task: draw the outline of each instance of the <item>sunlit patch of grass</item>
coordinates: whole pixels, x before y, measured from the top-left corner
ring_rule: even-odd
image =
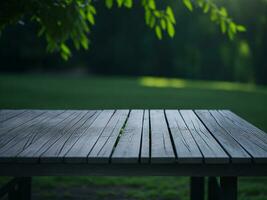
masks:
[[[172,78],[152,77],[141,77],[139,80],[140,85],[143,86],[147,87],[166,88],[176,88],[181,89],[179,88],[200,89],[209,89],[214,90],[231,91],[256,92],[266,93],[266,89],[260,88],[253,84],[249,83],[238,83],[222,81],[200,81],[188,80],[176,78]]]

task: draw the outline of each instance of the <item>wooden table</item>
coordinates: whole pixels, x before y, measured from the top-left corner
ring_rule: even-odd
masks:
[[[226,110],[0,110],[0,175],[17,177],[0,190],[0,196],[8,191],[10,199],[30,199],[31,181],[31,176],[56,176],[61,175],[74,176],[78,175],[109,176],[191,176],[191,199],[204,200],[204,177],[208,177],[208,191],[209,199],[223,199],[232,200],[237,199],[237,176],[267,176],[267,135],[262,131],[230,111]],[[218,183],[215,177],[220,177],[220,183]]]

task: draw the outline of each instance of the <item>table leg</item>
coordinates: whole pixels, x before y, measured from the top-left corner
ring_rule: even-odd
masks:
[[[8,193],[8,199],[11,200],[30,200],[31,198],[31,177],[19,177],[21,178],[16,178],[16,183]]]
[[[191,177],[190,184],[190,199],[193,200],[204,200],[204,177]]]
[[[208,200],[219,200],[220,198],[220,187],[216,178],[217,177],[209,177],[208,180]]]
[[[237,200],[237,177],[221,177],[220,180],[221,190],[222,200]]]

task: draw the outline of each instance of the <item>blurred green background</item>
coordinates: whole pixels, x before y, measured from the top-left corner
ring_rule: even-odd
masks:
[[[60,59],[58,54],[46,54],[46,40],[38,38],[35,34],[38,30],[35,25],[25,21],[24,25],[10,26],[5,29],[1,36],[0,43],[0,70],[8,72],[45,72],[49,71],[79,73],[111,75],[144,76],[142,75],[176,77],[189,79],[222,80],[267,84],[267,61],[265,57],[267,50],[267,0],[237,0],[233,1],[227,0],[215,0],[218,4],[226,7],[229,13],[237,23],[246,26],[247,32],[237,34],[235,41],[229,41],[227,35],[221,34],[220,27],[211,22],[209,16],[204,14],[199,8],[190,13],[183,5],[181,1],[173,0],[168,0],[167,4],[173,5],[176,21],[176,36],[172,39],[166,36],[161,41],[157,39],[155,33],[145,25],[143,9],[135,3],[133,9],[115,8],[108,10],[104,5],[104,1],[98,1],[94,4],[97,10],[96,23],[89,35],[90,40],[90,51],[74,51],[71,59],[67,62]],[[158,1],[159,7],[165,5],[163,1]]]
[[[90,51],[75,51],[68,62],[63,61],[58,54],[47,54],[45,50],[45,42],[34,35],[36,28],[33,24],[10,26],[2,34],[0,38],[0,108],[90,109],[115,108],[167,108],[190,109],[203,108],[216,109],[230,109],[267,132],[267,61],[265,57],[267,53],[267,3],[263,0],[239,0],[233,1],[227,0],[219,2],[227,8],[231,16],[239,23],[247,26],[247,32],[237,35],[235,41],[230,41],[226,36],[221,34],[219,28],[210,22],[210,18],[196,9],[192,14],[176,1],[175,12],[177,22],[175,39],[164,37],[162,41],[157,40],[156,36],[144,23],[143,11],[137,7],[131,10],[121,9],[106,10],[100,0],[96,5],[98,12],[95,25],[91,34]],[[187,177],[129,177],[123,178],[109,177],[44,177],[34,179],[33,194],[34,199],[165,199],[189,199],[188,193],[189,187]],[[267,178],[239,178],[239,198],[246,199],[267,200]],[[0,178],[1,184],[7,180]]]

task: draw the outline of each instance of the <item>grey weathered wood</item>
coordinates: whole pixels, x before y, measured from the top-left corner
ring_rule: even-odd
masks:
[[[217,123],[215,118],[213,117],[209,111],[205,110],[195,110],[196,113],[212,134],[222,146],[226,152],[230,155],[231,159],[231,161],[235,163],[242,162],[251,162],[251,156],[246,152],[242,146],[240,146],[238,142],[227,133],[225,129],[224,129]]]
[[[142,131],[142,135],[141,152],[140,159],[141,163],[146,163],[150,162],[150,123],[149,110],[145,110],[144,113],[143,126]]]
[[[54,143],[67,132],[77,123],[78,123],[81,118],[86,112],[86,111],[81,112],[79,111],[67,111],[65,112],[59,116],[50,123],[50,128],[45,130],[42,134],[39,134],[39,136],[35,141],[19,154],[15,157],[18,162],[38,162],[39,160],[40,155],[41,155]]]
[[[17,116],[27,111],[25,110],[13,110],[8,109],[4,110],[0,110],[0,123],[8,120],[13,119]]]
[[[97,142],[88,156],[88,162],[91,163],[108,163],[110,160],[111,155],[118,137],[123,126],[126,121],[127,117],[129,113],[129,110],[117,110],[108,123],[105,128],[103,132],[100,136]]]
[[[114,113],[114,110],[103,110],[93,123],[71,148],[65,156],[64,159],[65,162],[74,162],[78,163],[83,162],[87,162],[87,157],[97,141],[102,133],[105,127]]]
[[[257,162],[267,162],[267,150],[266,152],[267,145],[263,142],[261,141],[252,134],[245,132],[229,120],[222,115],[222,114],[217,111],[213,110],[209,111],[214,117],[219,125],[229,134],[252,156],[254,161]]]
[[[22,114],[18,116],[13,119],[1,122],[0,125],[0,134],[1,138],[5,135],[11,135],[10,132],[16,129],[18,129],[23,125],[26,123],[28,123],[32,120],[40,115],[41,115],[47,111],[44,110],[27,110],[27,111],[22,113]]]
[[[19,111],[17,115],[12,111],[4,110],[5,116],[0,123],[0,141],[3,145],[0,148],[0,175],[22,176],[43,175],[163,175],[218,176],[252,176],[267,175],[266,148],[265,137],[261,131],[228,111],[211,111],[209,115],[205,114],[196,116],[193,111],[189,111],[159,110],[138,110],[142,113],[135,118],[139,125],[127,126],[131,120],[128,110],[82,111],[68,111],[28,110],[24,112]],[[129,143],[123,149],[134,149],[134,158],[127,153],[120,157],[126,163],[118,163],[102,164],[108,162],[122,143],[123,138],[130,138]],[[188,153],[188,158],[183,157],[187,160],[196,158],[187,151],[196,151],[196,144],[205,159],[205,163],[190,163],[178,162],[184,152]],[[247,163],[228,163],[230,157],[233,159],[240,149],[245,149],[255,162]],[[147,162],[151,160],[151,164],[140,164],[137,160]],[[47,162],[59,162],[57,163],[45,163]],[[136,134],[130,135],[137,130]],[[122,130],[126,131],[125,136]],[[235,159],[240,159],[237,155]]]
[[[256,137],[265,142],[267,146],[267,134],[263,131],[253,125],[245,120],[238,116],[234,113],[228,110],[218,110],[224,117],[228,119],[234,124],[244,131],[244,132],[248,132],[250,134],[254,134],[255,136]]]
[[[222,148],[213,137],[194,113],[192,110],[181,110],[180,112],[187,126],[198,145],[204,157],[204,162],[209,163],[225,163],[229,162],[229,157],[224,151]]]
[[[183,120],[178,110],[166,110],[166,115],[174,143],[177,154],[178,160],[178,162],[183,163],[201,163],[203,159],[203,157],[195,141],[186,125]]]
[[[132,110],[130,113],[128,120],[124,129],[121,135],[117,145],[113,153],[111,162],[122,162],[133,163],[137,163],[139,159],[141,144],[142,131],[143,119],[143,114],[144,116],[143,110]]]
[[[151,163],[165,163],[175,162],[175,156],[171,140],[170,135],[165,117],[164,112],[163,110],[151,110],[150,112],[151,128]]]
[[[21,125],[16,128],[9,131],[6,134],[2,134],[0,138],[1,138],[0,143],[0,153],[2,148],[3,149],[6,150],[6,146],[10,147],[10,142],[14,141],[12,140],[18,141],[20,140],[16,140],[16,138],[20,139],[21,138],[26,137],[29,132],[27,131],[36,125],[38,125],[39,122],[44,120],[47,118],[46,113],[47,115],[47,111],[45,112],[40,112],[41,114]],[[51,112],[53,113],[48,113],[53,115],[55,113]],[[11,145],[12,147],[12,144]]]
[[[14,157],[19,153],[28,147],[42,130],[47,128],[47,122],[48,124],[49,120],[52,120],[57,116],[64,112],[62,111],[47,111],[46,113],[37,117],[33,120],[29,121],[32,123],[27,123],[22,126],[21,125],[21,129],[15,130],[14,136],[11,140],[7,141],[6,142],[0,149],[0,157]],[[6,137],[2,138],[3,139]]]
[[[89,111],[82,116],[78,123],[77,123],[72,127],[54,143],[41,155],[40,156],[40,161],[43,162],[62,162],[65,155],[69,150],[76,142],[86,131],[94,121],[100,113],[100,111]]]

